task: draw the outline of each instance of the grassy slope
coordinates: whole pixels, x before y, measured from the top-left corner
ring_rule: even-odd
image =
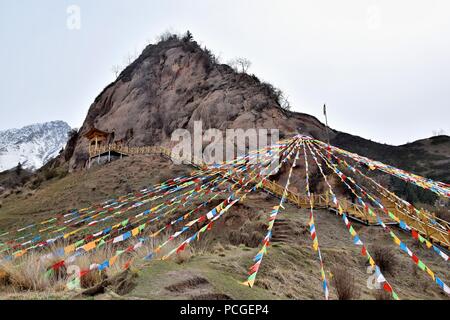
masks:
[[[55,179],[44,182],[36,191],[23,190],[18,194],[13,194],[2,200],[2,205],[0,209],[0,229],[12,226],[22,226],[31,221],[39,221],[50,217],[54,214],[74,208],[82,208],[95,203],[99,203],[117,196],[122,195],[141,188],[150,186],[170,178],[189,173],[190,169],[184,166],[167,165],[167,161],[159,157],[138,157],[128,158],[99,167],[95,167],[88,171],[81,171],[70,174],[61,179]]]
[[[265,232],[265,220],[270,209],[278,200],[261,194],[250,198],[229,211],[199,243],[195,243],[191,256],[180,264],[170,261],[153,261],[144,264],[142,260],[135,266],[140,269],[136,288],[121,298],[130,299],[184,299],[221,294],[236,299],[259,299],[263,298],[286,299],[319,299],[323,297],[317,258],[311,247],[310,235],[307,229],[308,211],[287,205],[274,229],[274,242],[263,262],[255,288],[251,289],[243,286],[239,282],[245,280],[247,270]],[[47,182],[31,196],[13,195],[4,200],[0,213],[0,223],[4,227],[10,224],[19,225],[46,218],[56,211],[103,201],[115,195],[126,193],[128,188],[137,189],[183,173],[187,168],[175,166],[164,167],[164,161],[156,158],[138,157],[121,160],[89,171],[71,174],[62,179]],[[336,266],[343,266],[352,273],[361,299],[373,299],[375,293],[366,287],[367,277],[365,260],[359,253],[360,248],[353,245],[341,219],[327,212],[318,211],[316,219],[317,229],[327,274]],[[408,299],[446,298],[426,274],[417,268],[406,255],[395,246],[389,237],[379,228],[361,226],[355,223],[355,228],[370,249],[376,244],[381,244],[390,248],[395,254],[396,265],[393,274],[384,274],[397,290],[401,298]],[[447,264],[433,253],[413,243],[409,236],[396,231],[409,247],[446,282],[450,283],[450,277]],[[206,283],[175,292],[164,288],[173,285],[177,285],[194,277],[206,278]],[[55,298],[68,298],[67,293],[48,297]],[[331,288],[331,297],[336,298],[336,292]],[[95,298],[101,299],[106,297],[101,295]],[[16,295],[12,298],[22,298]]]
[[[131,299],[137,298],[154,299],[189,299],[206,294],[222,294],[234,299],[322,299],[320,276],[317,259],[310,246],[309,234],[306,229],[308,214],[306,210],[287,205],[280,218],[289,223],[275,227],[274,234],[287,234],[285,241],[273,243],[264,259],[255,287],[251,289],[240,284],[246,277],[247,268],[252,264],[252,258],[258,249],[254,247],[250,248],[244,245],[230,245],[226,238],[230,236],[220,223],[212,232],[214,236],[206,240],[211,243],[211,249],[199,252],[194,248],[192,257],[180,264],[169,261],[155,261],[148,263],[142,267],[137,287],[124,298]],[[343,266],[352,273],[361,299],[374,299],[375,291],[368,289],[366,285],[369,276],[366,272],[365,260],[360,254],[360,247],[354,246],[341,218],[324,211],[318,211],[316,222],[327,275],[336,266]],[[360,234],[370,250],[376,244],[381,244],[390,248],[395,256],[394,272],[385,274],[402,299],[448,299],[424,272],[418,269],[412,262],[390,239],[380,228],[369,228],[355,223],[355,228]],[[425,248],[415,245],[411,238],[400,231],[395,230],[413,251],[446,282],[450,281],[447,263]],[[275,199],[267,200],[256,199],[244,202],[249,211],[268,210],[275,203]],[[164,288],[180,285],[185,281],[196,277],[206,278],[209,284],[195,285],[176,293]],[[331,298],[336,299],[336,291],[331,287]],[[257,220],[266,219],[261,215]]]

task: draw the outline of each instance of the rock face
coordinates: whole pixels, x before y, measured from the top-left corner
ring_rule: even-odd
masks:
[[[320,121],[310,115],[283,110],[280,105],[277,93],[271,85],[260,81],[257,77],[235,72],[229,65],[217,64],[215,57],[207,50],[203,49],[194,41],[178,39],[174,37],[156,44],[147,46],[140,56],[121,73],[117,79],[103,90],[91,106],[84,123],[77,135],[72,138],[59,161],[69,162],[70,171],[84,168],[88,157],[88,142],[84,135],[93,127],[110,133],[109,142],[119,141],[130,146],[161,145],[169,145],[171,134],[175,129],[184,128],[192,131],[194,122],[201,119],[204,129],[215,128],[222,130],[229,128],[275,128],[280,130],[280,136],[301,133],[326,141],[326,128]],[[381,144],[330,129],[331,143],[346,149],[424,176],[444,181],[450,181],[448,166],[450,162],[450,137],[442,137],[397,147]]]
[[[25,169],[38,169],[50,160],[56,157],[67,142],[69,132],[71,128],[68,124],[62,121],[54,121],[50,122],[31,125],[18,129],[11,129],[0,132],[0,172],[13,168],[20,162]]]
[[[254,76],[238,73],[227,65],[215,63],[215,59],[209,52],[204,50],[195,42],[176,39],[170,39],[155,45],[149,45],[136,60],[121,73],[115,82],[109,85],[95,100],[89,110],[76,142],[73,154],[68,155],[71,170],[79,169],[83,167],[87,158],[87,139],[82,136],[93,127],[110,133],[109,142],[120,140],[131,146],[156,145],[164,145],[169,143],[171,134],[175,129],[182,128],[192,130],[194,121],[203,120],[203,129],[214,128],[222,130],[228,128],[278,128],[281,135],[296,133],[301,127],[300,131],[324,139],[325,127],[317,119],[308,115],[281,110],[276,93],[270,85],[261,82]]]

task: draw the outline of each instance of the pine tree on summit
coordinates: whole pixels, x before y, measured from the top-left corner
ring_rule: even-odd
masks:
[[[182,39],[184,42],[188,42],[193,40],[193,36],[191,32],[188,29],[185,35],[184,35]]]

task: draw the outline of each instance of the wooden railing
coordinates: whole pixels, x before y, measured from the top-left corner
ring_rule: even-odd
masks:
[[[435,243],[450,250],[450,235],[449,228],[445,229],[445,226],[448,226],[448,222],[441,220],[439,221],[444,225],[439,227],[435,225],[424,215],[420,218],[398,206],[388,206],[386,203],[385,207],[414,230],[434,243]],[[340,199],[340,203],[347,215],[368,225],[380,225],[375,217],[370,215],[364,207],[345,199]],[[326,209],[338,213],[338,211],[331,200],[328,194],[312,194],[313,206],[316,209]],[[302,208],[310,208],[309,200],[306,194],[299,194],[287,189],[286,199],[290,202]],[[282,196],[284,191],[284,187],[274,181],[268,180],[264,180],[263,185],[264,189],[278,197]],[[370,208],[387,224],[396,222],[378,208]],[[235,181],[239,181],[240,177],[231,177]]]
[[[127,156],[156,154],[165,156],[173,160],[177,159],[180,163],[184,160],[172,153],[169,149],[159,146],[147,146],[135,147],[125,146],[118,144],[110,144],[108,145],[100,146],[94,149],[91,149],[89,153],[91,159],[98,156],[105,155],[111,152],[115,152],[119,154]],[[199,169],[206,169],[207,166],[193,156],[193,161],[188,161],[189,164]]]
[[[437,218],[431,213],[421,209],[419,215],[415,210],[399,204],[392,199],[386,198],[382,200],[384,206],[397,217],[413,229],[428,239],[432,239],[435,242],[450,249],[450,225],[447,221]]]
[[[397,217],[423,236],[442,246],[450,249],[450,225],[448,222],[438,218],[433,214],[423,209],[420,214],[400,203],[387,194],[382,200],[384,206]],[[116,152],[124,155],[159,154],[166,156],[173,159],[171,151],[163,147],[155,146],[130,147],[117,144],[111,144],[98,147],[90,152],[90,157],[95,157],[110,152]],[[376,218],[370,215],[361,205],[353,203],[345,199],[341,199],[340,203],[344,210],[349,216],[369,225],[374,225],[378,224]],[[327,209],[337,211],[328,194],[313,194],[313,204],[315,209]],[[299,194],[288,190],[286,197],[290,202],[300,207],[305,208],[309,207],[309,200],[305,194]],[[268,180],[264,180],[263,188],[268,191],[279,197],[283,196],[284,187],[273,181]],[[378,209],[371,208],[385,222],[392,221],[385,213]],[[205,165],[200,165],[195,161],[190,164],[198,168],[205,168]],[[231,177],[234,181],[238,181],[240,177]]]
[[[355,204],[350,201],[341,199],[340,203],[345,212],[351,217],[356,218],[367,224],[378,224],[377,220],[366,212],[362,206]],[[315,209],[337,209],[332,202],[328,195],[329,194],[312,194],[313,205]],[[309,199],[306,194],[300,194],[287,190],[286,198],[292,203],[300,207],[306,208],[310,206]],[[263,184],[264,189],[268,190],[276,195],[281,197],[284,191],[284,187],[273,181],[265,180]]]
[[[162,147],[156,146],[148,146],[134,147],[126,146],[118,144],[108,144],[110,145],[99,146],[95,149],[91,149],[89,153],[90,157],[95,157],[104,154],[108,152],[116,152],[125,155],[153,154],[163,154],[170,155],[170,151]]]
[[[421,219],[414,214],[408,213],[402,208],[396,207],[386,207],[390,211],[398,218],[403,221],[414,230],[433,242],[449,249],[450,249],[450,229],[441,228],[432,223],[429,219],[424,216]],[[340,203],[344,210],[348,215],[361,221],[369,225],[378,225],[377,219],[368,213],[361,205],[355,204],[350,201],[341,199]],[[315,208],[325,208],[337,210],[327,195],[313,195],[313,204]],[[289,201],[300,207],[304,208],[309,206],[309,201],[306,195],[301,195],[288,191],[286,196]],[[285,188],[275,182],[266,180],[263,184],[265,189],[281,197]],[[393,220],[380,210],[375,208],[371,209],[386,223]],[[445,222],[448,227],[448,222]]]

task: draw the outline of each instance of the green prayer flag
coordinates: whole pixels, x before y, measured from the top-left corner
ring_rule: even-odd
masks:
[[[425,271],[426,267],[424,263],[420,260],[418,262],[418,266],[421,270]]]
[[[84,244],[85,240],[83,239],[81,240],[80,240],[75,243],[75,247],[78,247]]]

